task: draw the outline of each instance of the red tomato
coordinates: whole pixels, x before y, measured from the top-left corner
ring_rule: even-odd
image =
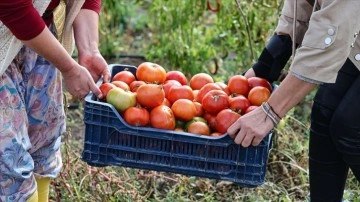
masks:
[[[235,112],[230,109],[223,109],[223,110],[219,112],[216,116],[216,131],[222,133],[226,133],[228,128],[237,120],[241,117],[241,115]]]
[[[162,84],[165,94],[166,98],[167,96],[169,91],[172,86],[182,86],[181,83],[176,80],[167,80]]]
[[[108,93],[110,89],[111,91],[111,89],[116,87],[114,84],[110,83],[102,83],[99,87],[101,92],[102,92],[104,98],[106,98],[106,97]]]
[[[220,90],[212,90],[205,94],[205,95],[202,100],[202,105],[204,110],[210,113],[215,114],[226,108],[228,108],[229,104],[229,97],[224,91]]]
[[[201,117],[204,113],[204,109],[202,108],[202,104],[198,102],[194,101],[194,102],[196,109],[196,115],[195,116]]]
[[[171,110],[173,111],[175,118],[184,121],[188,121],[194,118],[196,114],[196,107],[193,101],[186,99],[177,99],[171,106]]]
[[[145,62],[143,63],[142,63],[137,67],[136,74],[137,79],[145,82],[148,83],[163,84],[166,79],[166,70],[161,66],[157,64],[149,62]]]
[[[222,90],[222,89],[218,84],[214,83],[209,83],[205,84],[202,88],[201,87],[197,95],[196,100],[197,102],[202,103],[202,100],[206,93],[210,91],[211,90]]]
[[[167,98],[164,98],[164,100],[162,104],[167,106],[170,107],[171,107],[171,103],[169,102]]]
[[[205,135],[209,136],[210,134],[210,129],[208,125],[204,122],[200,121],[195,121],[191,123],[190,123],[187,129],[187,132],[195,134]]]
[[[196,102],[197,99],[197,95],[198,97],[199,90],[193,90],[194,99]]]
[[[175,85],[171,87],[168,93],[166,98],[171,102],[169,103],[174,103],[176,100],[181,99],[187,99],[193,101],[194,99],[194,95],[192,90],[190,87],[190,86],[185,85],[179,86],[175,86]]]
[[[212,77],[209,74],[205,73],[198,73],[191,77],[189,84],[192,89],[194,90],[198,90],[203,86],[208,83],[214,83],[214,81]]]
[[[136,80],[135,75],[129,71],[124,70],[126,71],[121,71],[117,73],[113,76],[112,81],[122,81],[129,85],[130,85],[130,83]]]
[[[229,99],[229,108],[232,110],[237,112],[241,114],[244,114],[246,110],[251,104],[250,102],[245,96],[241,95],[236,95],[238,96],[230,96]]]
[[[137,101],[141,106],[149,108],[153,108],[160,105],[164,102],[165,94],[163,89],[161,85],[153,84],[144,84],[139,87],[136,92],[137,96],[136,95]]]
[[[142,85],[146,84],[144,81],[136,80],[134,81],[129,84],[130,90],[130,91],[135,92],[136,92],[138,88]]]
[[[150,123],[153,128],[163,129],[170,130],[174,130],[176,125],[175,118],[175,117],[171,109],[163,104],[152,109],[150,113]]]
[[[168,71],[166,74],[166,80],[176,80],[180,83],[182,84],[180,85],[187,85],[188,80],[187,80],[186,76],[180,71],[174,70],[172,71]]]
[[[258,86],[256,86],[251,89],[249,93],[248,98],[252,106],[253,105],[259,106],[264,102],[266,102],[269,98],[271,93],[270,92],[266,87]]]
[[[260,106],[250,105],[252,106],[250,106],[246,109],[245,114],[246,114],[254,110]]]
[[[238,94],[246,96],[248,95],[250,89],[249,84],[249,83],[246,77],[241,75],[235,75],[229,78],[228,84],[229,90],[231,94]]]
[[[203,116],[204,118],[207,122],[209,126],[212,130],[216,130],[216,115],[210,113],[205,111]]]
[[[129,125],[136,126],[147,126],[150,122],[150,114],[148,110],[144,108],[140,107],[131,107],[127,109],[126,109],[123,115],[124,119]]]
[[[122,81],[118,80],[116,81],[112,81],[111,83],[120,88],[124,90],[129,91],[130,89],[129,85],[126,83]]]
[[[220,86],[222,90],[228,94],[229,96],[230,94],[229,88],[227,84],[223,82],[216,82],[216,84]]]
[[[256,86],[261,86],[266,87],[271,93],[272,91],[272,87],[271,85],[266,79],[258,77],[252,77],[248,78],[248,80],[250,88],[250,89]]]

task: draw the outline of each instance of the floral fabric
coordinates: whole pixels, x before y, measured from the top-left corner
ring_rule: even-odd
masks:
[[[61,134],[65,132],[65,117],[63,101],[61,78],[60,74],[55,67],[29,48],[23,47],[7,69],[5,73],[0,76],[0,201],[24,201],[35,191],[36,187],[35,176],[49,177],[54,178],[59,174],[62,164],[60,149],[61,141]]]

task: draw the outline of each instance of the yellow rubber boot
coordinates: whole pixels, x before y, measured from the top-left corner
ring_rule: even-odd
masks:
[[[39,201],[38,198],[38,194],[37,190],[25,201],[28,202],[38,202]]]
[[[50,180],[50,178],[38,178],[36,179],[37,183],[37,188],[38,198],[38,202],[48,202],[49,196]]]

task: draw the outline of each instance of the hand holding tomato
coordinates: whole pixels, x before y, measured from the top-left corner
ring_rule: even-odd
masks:
[[[250,112],[242,116],[234,123],[228,128],[227,132],[230,137],[234,138],[235,144],[240,144],[244,147],[253,146],[257,146],[262,140],[271,130],[274,126],[273,127],[273,123],[269,117],[266,117],[266,115],[261,107],[257,107],[257,108]]]

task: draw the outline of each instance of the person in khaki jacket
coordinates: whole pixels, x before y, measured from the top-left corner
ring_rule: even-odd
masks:
[[[235,142],[245,147],[258,145],[261,141],[289,110],[297,104],[311,91],[318,85],[320,85],[314,100],[311,116],[311,121],[309,151],[310,195],[311,201],[341,201],[348,172],[350,168],[360,182],[360,124],[359,120],[360,110],[359,102],[360,98],[360,42],[357,36],[360,29],[360,19],[357,13],[360,6],[360,1],[356,0],[286,0],[274,34],[263,51],[257,63],[245,73],[245,77],[258,76],[263,77],[271,81],[275,80],[293,52],[294,56],[288,74],[271,96],[269,100],[252,112],[241,117],[228,129],[229,135],[234,138]]]
[[[91,91],[100,98],[102,97],[100,89],[94,83],[103,75],[104,81],[109,80],[110,74],[106,62],[98,50],[98,14],[100,10],[101,0],[35,0],[1,0],[0,5],[0,143],[0,201],[11,201],[44,202],[48,201],[50,179],[58,176],[62,167],[61,150],[61,136],[65,131],[66,118],[64,111],[62,80],[70,93],[79,98],[83,98]],[[60,13],[64,20],[60,20],[56,29],[54,22],[58,19],[52,14],[62,8]],[[78,63],[70,56],[76,44],[78,51]]]

